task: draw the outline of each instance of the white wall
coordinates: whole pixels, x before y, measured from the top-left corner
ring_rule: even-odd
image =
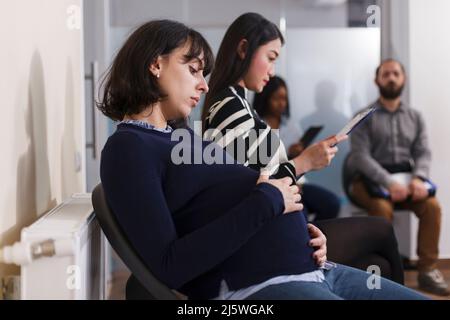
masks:
[[[440,247],[441,251],[441,257],[450,258],[450,129],[449,121],[450,117],[450,92],[449,88],[450,80],[450,39],[449,35],[450,27],[450,21],[447,16],[450,11],[450,0],[435,0],[431,1],[419,0],[409,1],[410,36],[409,41],[409,68],[410,102],[411,106],[421,111],[425,119],[433,158],[431,169],[431,176],[438,186],[438,198],[442,204],[443,216]]]
[[[411,36],[410,23],[409,6],[411,2],[410,0],[398,0],[394,1],[388,0],[379,0],[382,8],[381,19],[381,59],[392,58],[400,60],[404,66],[406,70],[410,71],[410,66],[409,62],[410,58],[410,40]],[[409,77],[406,80],[406,85],[403,92],[402,99],[409,104],[410,94]]]
[[[437,195],[442,207],[442,222],[440,242],[440,258],[450,259],[450,220],[448,216],[450,209],[450,148],[450,127],[447,123],[450,118],[450,93],[447,86],[450,82],[450,39],[448,35],[450,28],[450,22],[447,17],[450,7],[450,1],[444,0],[427,1],[423,0],[382,0],[383,11],[382,18],[382,58],[395,58],[400,60],[405,66],[407,74],[407,82],[402,99],[421,112],[425,119],[430,146],[432,153],[431,178],[439,186]]]
[[[39,216],[75,192],[83,192],[85,183],[84,164],[84,101],[83,80],[82,29],[69,30],[67,24],[81,27],[81,0],[45,0],[39,1],[17,0],[15,1],[1,1],[0,6],[0,38],[2,42],[0,53],[0,87],[2,123],[0,127],[0,176],[2,180],[0,184],[0,246],[11,244],[19,239],[22,227],[29,225]],[[18,273],[18,269],[0,264],[0,277],[6,274]],[[66,12],[71,5],[76,5],[75,12]]]

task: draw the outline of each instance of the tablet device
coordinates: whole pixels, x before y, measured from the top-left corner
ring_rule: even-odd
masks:
[[[371,115],[378,109],[377,106],[371,106],[363,110],[355,115],[350,121],[341,131],[336,134],[336,136],[342,136],[350,134],[353,129],[357,127],[360,123],[366,119]]]
[[[303,145],[304,148],[307,148],[317,136],[323,128],[323,126],[312,126],[308,128],[308,129],[299,140],[299,143]]]

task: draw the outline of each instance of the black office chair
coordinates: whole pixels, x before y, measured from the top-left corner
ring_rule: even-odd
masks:
[[[366,252],[366,254],[349,260],[347,260],[344,254],[343,263],[364,270],[371,265],[376,265],[383,266],[384,273],[383,276],[400,284],[404,284],[404,268],[401,256],[398,250],[398,244],[393,227],[390,222],[380,217],[368,217],[365,209],[358,204],[352,195],[351,190],[351,185],[354,177],[351,172],[349,163],[350,153],[348,153],[345,158],[342,169],[342,186],[346,195],[350,202],[358,208],[351,214],[357,214],[358,217],[349,218],[346,226],[339,227],[338,224],[330,225],[332,229],[332,233],[337,234],[341,229],[348,228],[353,224],[356,229],[359,222],[360,224],[366,227],[371,223],[375,228],[374,229],[384,230],[384,237],[392,248],[397,248],[389,256],[381,254],[380,252]],[[339,248],[341,245],[338,241],[336,248],[329,248],[331,252],[340,252]],[[370,238],[370,230],[367,230],[367,234]],[[328,226],[322,226],[326,229]],[[330,246],[334,245],[331,242]]]
[[[352,204],[361,209],[363,208],[355,201],[355,200],[352,195],[351,190],[351,185],[354,177],[351,173],[349,162],[350,156],[351,153],[348,153],[345,158],[343,163],[342,170],[342,187],[345,193],[345,194]]]
[[[135,250],[118,224],[116,218],[107,204],[101,182],[95,188],[92,194],[92,202],[95,214],[101,227],[112,247],[117,253],[132,273],[127,282],[126,287],[126,300],[172,300],[181,299],[178,295],[155,277],[143,261]]]

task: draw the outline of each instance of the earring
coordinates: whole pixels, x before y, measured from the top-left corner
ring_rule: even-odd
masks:
[[[159,72],[156,76],[159,80],[160,76],[160,75]]]

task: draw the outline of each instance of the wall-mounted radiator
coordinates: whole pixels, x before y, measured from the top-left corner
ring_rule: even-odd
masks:
[[[43,216],[29,227],[23,229],[21,233],[21,243],[37,243],[51,239],[55,245],[66,247],[66,252],[69,243],[71,253],[61,256],[55,255],[48,257],[41,257],[21,267],[21,299],[84,299],[88,300],[105,299],[105,239],[93,212],[90,194],[76,194]]]

